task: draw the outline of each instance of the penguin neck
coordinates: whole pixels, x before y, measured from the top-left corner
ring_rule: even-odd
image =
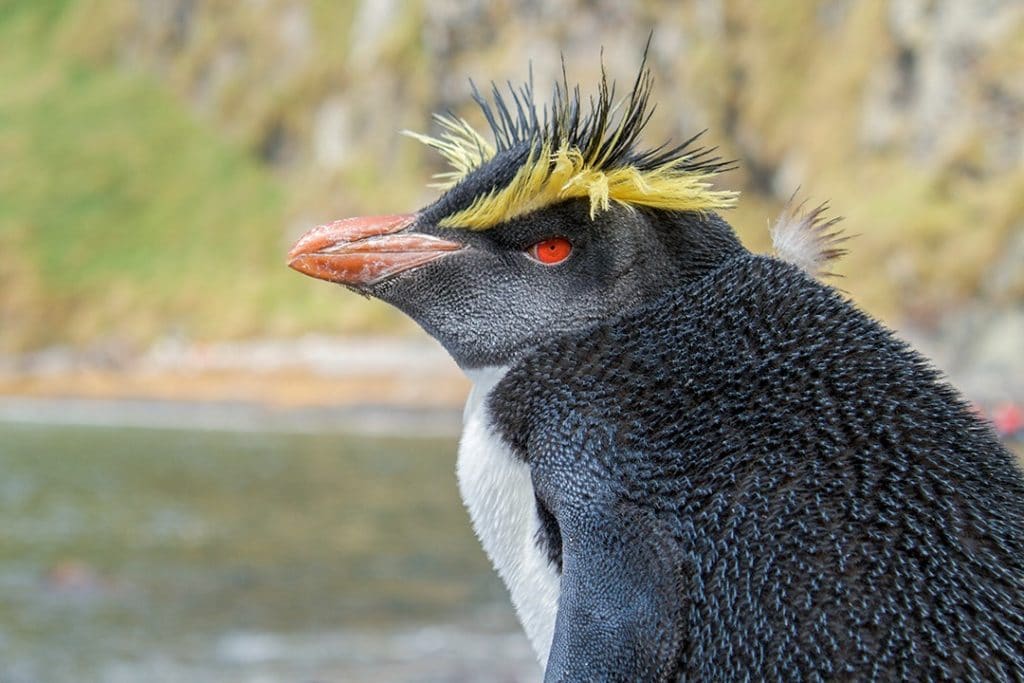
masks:
[[[481,394],[485,395],[498,384],[508,371],[545,342],[550,337],[545,336],[524,341],[515,347],[489,357],[484,360],[475,364],[468,363],[451,349],[446,349],[464,375],[469,379],[474,388],[479,387]],[[551,337],[557,336],[552,333]]]

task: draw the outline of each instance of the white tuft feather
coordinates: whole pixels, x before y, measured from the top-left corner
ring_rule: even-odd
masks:
[[[841,245],[850,238],[835,226],[841,221],[841,217],[827,218],[826,213],[829,208],[827,203],[823,203],[810,210],[805,209],[806,202],[794,204],[795,192],[770,230],[776,255],[782,260],[795,265],[814,277],[825,277],[835,275],[827,270],[828,265],[848,252]]]

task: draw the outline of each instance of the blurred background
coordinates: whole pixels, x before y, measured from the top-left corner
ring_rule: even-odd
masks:
[[[301,231],[342,216],[413,211],[437,196],[426,185],[440,160],[398,130],[432,131],[429,113],[450,109],[479,124],[467,81],[523,81],[531,62],[542,97],[565,57],[570,80],[594,87],[602,47],[609,76],[630,83],[649,32],[658,108],[645,140],[654,144],[708,130],[704,140],[740,163],[718,185],[743,192],[739,206],[725,215],[753,250],[768,251],[767,228],[794,189],[814,201],[828,200],[854,238],[833,283],[934,358],[1020,453],[1024,384],[1024,6],[1019,0],[781,0],[691,0],[687,2],[376,0],[0,0],[0,573],[0,681],[536,681],[540,674],[458,501],[452,468],[465,382],[442,351],[396,311],[286,270],[283,254]]]

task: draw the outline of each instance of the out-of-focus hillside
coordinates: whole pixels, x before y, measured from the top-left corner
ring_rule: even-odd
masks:
[[[648,31],[655,29],[651,55],[659,104],[646,139],[655,144],[708,128],[707,140],[741,163],[720,182],[745,194],[729,216],[752,248],[767,249],[766,225],[798,185],[812,199],[830,199],[852,233],[851,254],[839,267],[841,286],[873,312],[891,321],[929,327],[956,313],[987,324],[1024,324],[1024,8],[1015,0],[726,1],[618,3],[610,2],[481,2],[266,0],[244,2],[176,0],[8,0],[0,10],[0,82],[0,347],[25,348],[61,341],[144,344],[167,334],[214,338],[410,327],[385,308],[292,275],[281,263],[288,241],[309,225],[350,214],[410,211],[435,196],[425,185],[439,161],[396,131],[430,129],[429,112],[451,109],[478,123],[466,79],[521,81],[531,60],[539,92],[558,74],[560,52],[585,91],[596,82],[601,46],[609,74],[626,83],[633,77]]]
[[[360,300],[339,320],[334,291],[309,287],[283,266],[288,220],[288,187],[259,156],[200,116],[159,79],[118,61],[83,59],[78,31],[89,29],[95,16],[87,3],[18,1],[0,6],[0,84],[0,333],[0,351],[33,348],[60,342],[132,350],[162,336],[211,338],[293,334],[309,329],[365,329],[383,311]]]

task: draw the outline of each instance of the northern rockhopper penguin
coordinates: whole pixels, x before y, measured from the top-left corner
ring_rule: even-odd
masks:
[[[313,229],[289,254],[292,268],[391,303],[409,315],[447,349],[475,384],[467,402],[457,467],[460,491],[484,548],[506,586],[549,681],[901,680],[1024,680],[1024,481],[1010,453],[927,361],[834,290],[807,274],[836,250],[833,230],[815,211],[782,222],[776,232],[780,252],[805,266],[747,252],[718,213],[735,200],[708,181],[726,165],[693,141],[643,148],[637,140],[650,115],[650,73],[645,68],[620,102],[605,78],[588,102],[562,81],[548,105],[538,108],[529,87],[477,99],[491,132],[487,137],[456,116],[438,116],[439,136],[414,135],[444,155],[451,167],[442,197],[417,213],[343,220]]]

